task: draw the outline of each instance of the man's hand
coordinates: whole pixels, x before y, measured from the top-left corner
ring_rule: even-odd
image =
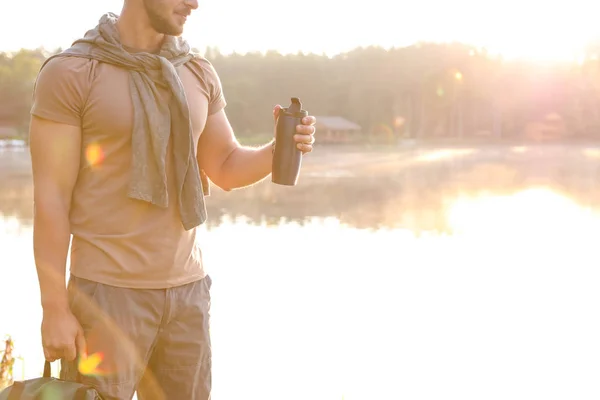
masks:
[[[316,118],[313,116],[307,116],[302,120],[302,124],[297,126],[297,133],[294,137],[298,148],[304,153],[308,153],[312,151],[315,140],[314,133],[315,135],[316,130],[314,125],[316,124]],[[277,121],[279,114],[283,107],[279,105],[275,105],[273,112],[274,120]]]
[[[53,309],[51,310],[44,310],[41,329],[44,354],[47,361],[52,362],[59,359],[64,359],[68,361],[73,361],[78,356],[86,357],[86,345],[83,330],[75,317],[69,309]]]

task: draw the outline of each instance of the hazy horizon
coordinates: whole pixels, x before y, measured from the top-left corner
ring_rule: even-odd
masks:
[[[270,3],[264,0],[249,2],[237,0],[203,1],[188,22],[184,36],[195,48],[217,47],[223,54],[255,52],[274,50],[284,54],[302,52],[331,55],[366,46],[401,47],[420,42],[459,42],[488,49],[491,53],[501,54],[508,58],[561,61],[576,59],[587,43],[600,37],[600,29],[593,19],[600,7],[582,0],[563,1],[542,6],[511,0],[481,3],[470,0],[461,0],[451,3],[429,0],[417,3],[395,2],[392,7],[384,0],[373,0],[368,3],[357,3],[352,7],[340,0],[304,0],[300,6],[294,3]],[[3,6],[6,15],[13,15],[0,28],[0,51],[16,51],[22,48],[33,49],[42,47],[48,49],[65,48],[95,25],[102,14],[109,11],[119,14],[123,0],[107,0],[89,3],[81,3],[74,0],[57,0],[51,4],[40,0],[26,2],[11,2]]]

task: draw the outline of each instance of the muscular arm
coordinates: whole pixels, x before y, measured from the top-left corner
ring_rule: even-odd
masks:
[[[42,308],[68,308],[65,271],[70,238],[69,214],[72,191],[77,178],[80,161],[81,131],[79,127],[48,121],[34,116],[31,121],[30,132],[30,148],[32,164],[34,195],[34,254],[40,288]]]
[[[200,168],[204,169],[211,181],[221,188],[228,191],[234,189],[249,186],[262,180],[271,173],[272,165],[272,148],[270,144],[255,148],[241,146],[235,137],[233,130],[224,111],[222,110],[209,116],[204,130],[200,138],[198,146],[198,160]]]

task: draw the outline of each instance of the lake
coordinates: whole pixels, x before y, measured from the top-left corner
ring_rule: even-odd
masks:
[[[213,187],[207,206],[210,220],[199,235],[209,272],[213,278],[212,329],[214,356],[214,399],[308,400],[471,399],[600,399],[600,239],[600,144],[476,145],[472,146],[407,146],[391,149],[318,148],[305,159],[299,184],[295,187],[280,187],[266,181],[250,188],[227,193]],[[43,361],[39,332],[41,313],[32,249],[32,192],[28,152],[15,150],[0,152],[0,302],[3,306],[0,333],[14,336],[17,355],[26,360],[15,365],[15,379],[40,375]]]

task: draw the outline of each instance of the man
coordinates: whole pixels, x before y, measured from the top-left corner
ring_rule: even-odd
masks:
[[[274,141],[259,148],[244,148],[237,142],[224,111],[225,102],[218,76],[208,61],[190,53],[188,44],[180,37],[186,18],[197,6],[197,0],[126,0],[120,16],[106,14],[97,26],[65,52],[48,60],[39,73],[34,94],[30,136],[35,201],[34,248],[43,309],[42,340],[47,361],[61,360],[61,378],[93,385],[107,399],[130,399],[137,389],[139,399],[209,400],[211,387],[211,351],[209,334],[210,280],[203,268],[201,251],[196,239],[196,227],[206,220],[204,197],[209,180],[225,190],[249,186],[270,175]],[[296,144],[304,153],[313,150],[315,117],[308,117],[297,127]],[[71,275],[66,289],[65,267],[71,233]],[[275,106],[275,118],[281,107]]]

